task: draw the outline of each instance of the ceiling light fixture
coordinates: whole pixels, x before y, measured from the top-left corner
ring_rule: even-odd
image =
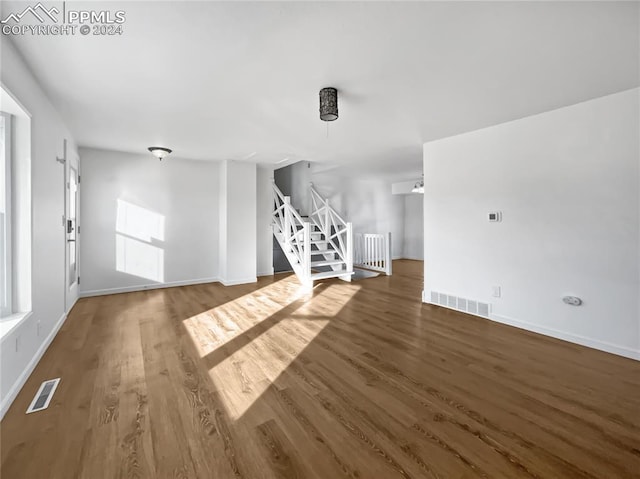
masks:
[[[333,121],[338,119],[338,93],[336,88],[328,87],[320,90],[319,94],[320,102],[320,119],[324,121]]]
[[[412,193],[424,193],[424,180],[423,177],[420,181],[416,182],[412,190]]]
[[[153,147],[148,147],[148,150],[155,156],[160,160],[161,160],[167,156],[171,153],[172,153],[172,150],[168,148],[157,146],[151,146]]]

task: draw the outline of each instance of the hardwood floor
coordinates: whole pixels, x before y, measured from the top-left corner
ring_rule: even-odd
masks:
[[[394,263],[394,275],[347,283],[332,279],[316,286],[312,293],[301,292],[295,277],[284,275],[260,279],[259,284],[228,287],[212,284],[81,299],[1,423],[1,474],[2,479],[85,478],[532,478],[640,478],[640,363],[421,303],[422,262],[400,261]],[[49,409],[28,415],[24,413],[42,380],[62,377]]]

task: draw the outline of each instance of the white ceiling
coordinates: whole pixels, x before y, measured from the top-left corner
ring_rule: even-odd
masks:
[[[597,97],[639,85],[639,3],[551,2],[339,3],[331,2],[305,3],[138,2],[73,2],[73,8],[124,10],[126,14],[123,36],[19,37],[15,43],[83,146],[144,153],[147,146],[158,144],[174,148],[174,156],[207,160],[238,159],[274,163],[286,158],[324,163],[323,167],[341,166],[351,171],[386,173],[392,179],[420,173],[423,143]],[[338,87],[340,119],[328,125],[318,119],[318,91],[324,86]],[[20,9],[10,2],[3,2],[3,12]]]

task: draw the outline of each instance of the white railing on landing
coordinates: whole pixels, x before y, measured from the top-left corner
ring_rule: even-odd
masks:
[[[310,223],[304,221],[297,211],[293,208],[290,202],[290,197],[284,195],[273,182],[273,198],[274,202],[273,215],[273,221],[274,233],[278,239],[284,244],[283,250],[296,274],[297,274],[303,284],[311,283],[311,246]]]
[[[340,258],[346,265],[346,271],[350,272],[353,271],[353,240],[352,223],[346,221],[340,216],[336,210],[329,205],[329,199],[323,199],[315,189],[311,183],[310,187],[311,197],[311,213],[309,217],[311,221],[324,235],[326,240],[330,242],[333,248]]]
[[[361,268],[382,272],[388,275],[392,275],[391,240],[391,233],[385,234],[354,234],[355,251],[354,258],[354,266]]]

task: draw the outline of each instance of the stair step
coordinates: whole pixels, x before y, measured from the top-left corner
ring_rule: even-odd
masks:
[[[349,272],[343,271],[329,271],[327,272],[315,273],[311,275],[311,279],[315,281],[316,280],[325,279],[343,276],[348,274],[349,275],[353,275],[354,273],[353,271]]]
[[[325,255],[333,255],[334,259],[337,253],[336,251],[332,249],[328,250],[312,250],[311,252],[311,256],[321,256],[325,257]]]
[[[343,261],[339,260],[322,260],[318,261],[312,261],[311,263],[311,267],[330,266],[345,264]]]
[[[310,244],[315,245],[322,244],[326,244],[330,243],[326,240],[314,240],[310,241]]]

